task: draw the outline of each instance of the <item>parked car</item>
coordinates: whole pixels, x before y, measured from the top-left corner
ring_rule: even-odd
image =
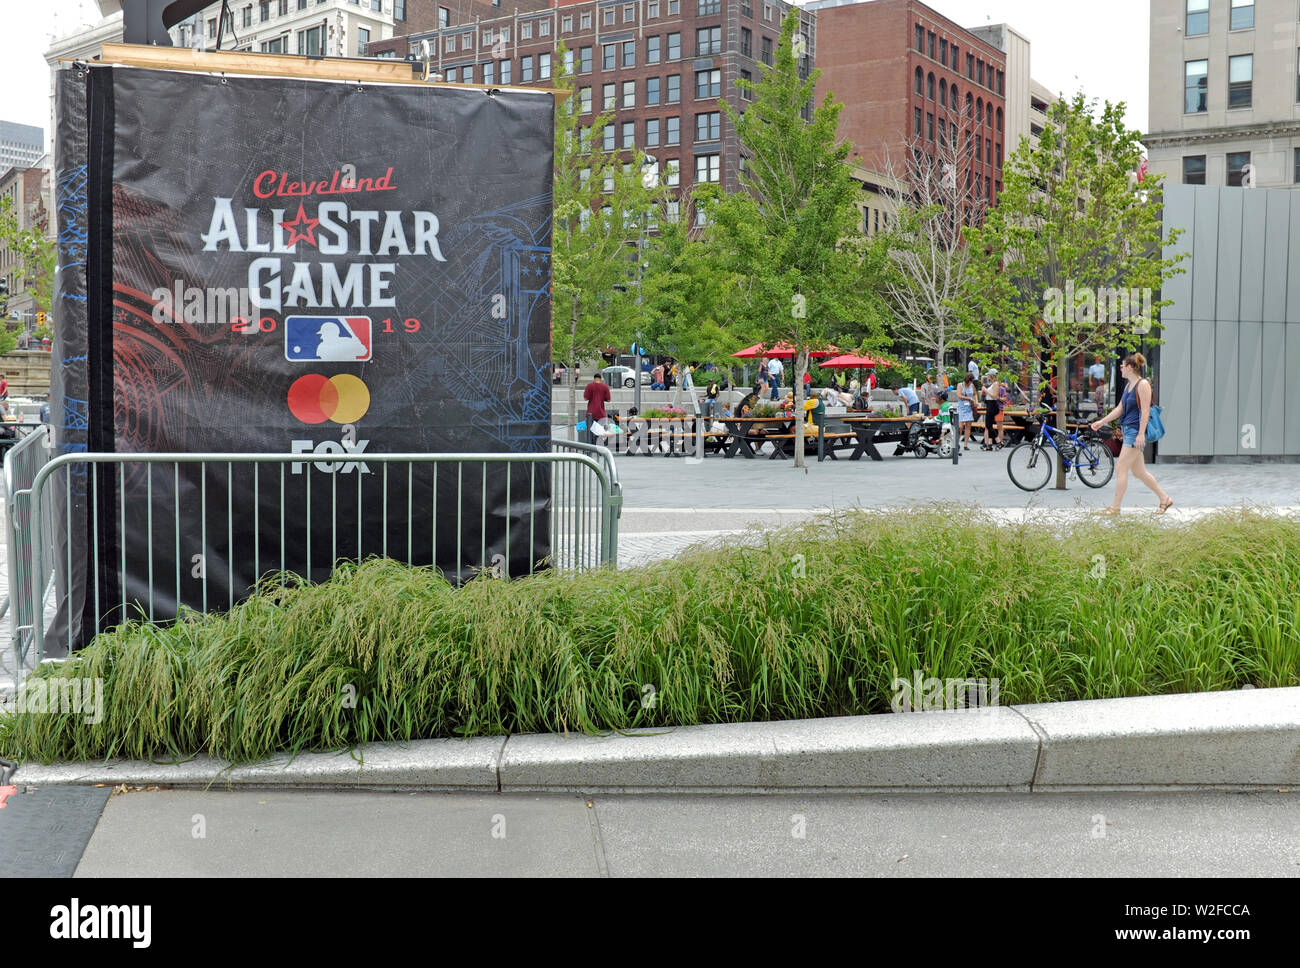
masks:
[[[602,370],[602,377],[606,383],[612,386],[620,386],[631,389],[635,387],[633,368],[622,366],[611,366]],[[640,374],[640,382],[642,386],[650,386],[650,374],[643,369]]]

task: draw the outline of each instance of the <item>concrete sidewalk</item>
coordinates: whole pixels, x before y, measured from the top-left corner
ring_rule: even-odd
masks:
[[[666,728],[607,735],[531,735],[373,744],[351,752],[283,755],[255,764],[235,766],[204,756],[176,764],[118,760],[105,763],[23,764],[12,782],[29,786],[117,784],[195,788],[368,789],[419,791],[660,793],[665,794],[880,792],[1043,792],[1121,790],[1220,789],[1247,790],[1300,787],[1300,687],[1042,704],[944,712],[922,712],[798,721]]]

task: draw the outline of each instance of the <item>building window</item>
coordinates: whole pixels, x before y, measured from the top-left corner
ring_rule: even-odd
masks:
[[[679,15],[680,9],[680,0],[668,0],[668,14],[671,16],[675,16]]]
[[[1297,50],[1297,80],[1296,97],[1297,103],[1300,103],[1300,47]]]
[[[482,64],[482,71],[483,83],[487,85],[491,85],[495,83],[495,66],[493,62],[489,61]]]
[[[646,126],[645,147],[650,148],[659,146],[660,142],[660,123],[659,119],[647,119]]]
[[[461,36],[461,50],[470,50],[472,47],[472,33],[467,32]]]
[[[571,75],[574,73],[575,59],[575,51],[571,50],[566,50],[564,53],[564,69],[565,73]]]
[[[770,67],[773,63],[773,43],[771,38],[763,36],[761,46],[761,60]]]
[[[587,46],[581,48],[579,62],[579,73],[586,74],[592,73],[593,67],[593,47]]]
[[[646,64],[659,64],[661,56],[661,38],[657,35],[646,38]]]
[[[488,47],[492,46],[494,39],[494,32],[492,28],[488,27],[483,29],[481,36],[481,46]]]
[[[740,55],[747,57],[752,57],[752,32],[747,28],[741,28],[740,49]]]
[[[543,19],[538,22],[539,36],[544,37],[550,35],[551,27],[551,21]]]
[[[1187,156],[1182,159],[1183,169],[1183,184],[1194,185],[1206,185],[1206,155],[1199,156]]]
[[[918,24],[914,28],[914,42],[917,52],[924,53],[925,32],[922,25]]]
[[[1295,161],[1294,159],[1294,181],[1296,184],[1300,184],[1300,146],[1294,150]]]
[[[280,37],[269,41],[261,42],[260,47],[261,52],[278,54],[285,53],[285,38]]]
[[[298,51],[299,55],[318,56],[322,54],[321,43],[322,28],[318,26],[307,30],[299,31],[297,35],[298,45]]]
[[[752,0],[741,0],[741,14],[752,19],[753,17],[753,11]]]
[[[695,72],[697,98],[720,97],[720,89],[721,69],[716,69]]]
[[[933,32],[929,32],[928,37],[928,55],[932,60],[935,59],[936,51],[936,34]]]
[[[752,100],[752,89],[747,85],[752,85],[752,74],[747,70],[740,70],[740,80],[746,83],[741,86],[741,97],[745,100]]]
[[[446,81],[450,83],[457,83],[459,79],[459,69],[456,67],[451,67],[446,69],[445,74]]]
[[[549,53],[543,53],[538,55],[538,60],[539,66],[538,77],[543,80],[551,78],[551,69],[552,55]]]
[[[1227,154],[1227,185],[1239,187],[1243,185],[1245,169],[1251,164],[1251,152],[1234,152]]]
[[[1254,0],[1231,0],[1230,30],[1252,29],[1255,25],[1254,10]]]
[[[722,49],[721,40],[721,26],[701,28],[696,29],[696,56],[709,56],[721,53]]]
[[[926,136],[928,141],[935,141],[935,130],[934,117],[933,113],[927,112],[927,134]]]
[[[1207,111],[1208,86],[1208,60],[1186,61],[1185,68],[1185,113],[1201,113]]]
[[[371,0],[370,7],[372,11],[379,12],[383,12],[383,4],[382,0]]]
[[[635,123],[631,121],[622,122],[622,131],[621,146],[625,149],[630,149],[635,147]]]
[[[634,4],[625,4],[623,7],[623,12],[622,21],[625,23],[633,22],[635,14],[634,13]]]
[[[680,144],[680,116],[674,116],[666,119],[665,134],[664,144],[669,146]]]
[[[252,26],[252,4],[244,7],[242,11],[242,26],[247,27]],[[184,32],[181,39],[184,40]]]
[[[572,15],[567,15],[561,18],[561,29],[562,33],[570,33],[573,29],[573,19]]]
[[[696,115],[696,131],[695,142],[720,140],[720,112],[709,112]]]
[[[527,55],[521,58],[521,82],[530,82],[534,80],[534,59],[532,55]],[[589,92],[589,88],[585,89]]]
[[[968,79],[974,80],[975,74],[975,59],[973,54],[968,53],[966,56],[966,71]]]
[[[262,23],[270,19],[270,5],[269,0],[262,0],[259,4],[259,18]]]
[[[773,18],[772,5],[765,3],[763,7],[763,20],[766,22],[771,22]]]
[[[932,101],[935,100],[935,75],[931,72],[927,77],[927,98]]]
[[[667,50],[666,59],[671,61],[680,59],[681,55],[680,33],[669,33],[667,36]]]
[[[627,68],[635,67],[636,41],[626,41],[622,43],[622,67]]]
[[[656,77],[646,78],[646,102],[647,106],[659,105],[660,101],[660,78]]]
[[[947,107],[947,81],[941,78],[939,86],[939,103],[941,107]]]
[[[445,36],[443,45],[445,53],[451,53],[455,51],[456,47],[456,36]]]
[[[985,86],[985,64],[982,59],[977,61],[977,81],[981,86]]]
[[[659,14],[659,4],[658,0],[649,0],[647,7],[647,19],[651,19],[658,18]]]
[[[697,0],[697,15],[701,16],[719,14],[721,7],[720,0]]]
[[[919,139],[923,136],[923,129],[922,112],[921,108],[917,107],[914,110],[914,133],[916,138]]]
[[[603,84],[602,91],[602,111],[610,111],[616,109],[616,85],[611,82]]]
[[[718,183],[720,179],[720,155],[713,154],[711,155],[697,155],[695,159],[695,179],[697,183],[701,182]]]
[[[1252,103],[1253,54],[1229,57],[1229,90],[1228,105],[1229,109],[1250,107]]]
[[[370,30],[368,29],[359,27],[357,31],[358,41],[358,50],[357,52],[359,56],[365,56],[366,52],[366,47],[370,41]]]
[[[939,43],[939,60],[946,65],[948,60],[948,41],[945,39],[941,39]]]
[[[579,93],[579,103],[580,113],[584,114],[588,114],[592,112],[593,102],[593,90],[590,86],[580,88]]]
[[[500,62],[500,83],[504,85],[508,85],[512,83],[512,60],[505,59]]]
[[[670,223],[675,223],[679,221],[680,216],[679,212],[680,204],[678,200],[670,200],[665,203],[665,219]]]
[[[531,21],[525,21],[520,24],[519,32],[520,34],[520,39],[531,39],[533,24]]]
[[[612,71],[616,68],[617,49],[617,45],[613,44],[606,44],[602,46],[603,62],[603,69],[606,71]]]
[[[612,122],[604,126],[603,130],[602,143],[604,150],[609,151],[613,151],[616,146],[616,137],[615,126]]]
[[[665,103],[670,104],[680,103],[680,74],[667,75],[667,85]]]
[[[669,187],[677,187],[680,183],[680,161],[677,159],[668,159],[665,163],[665,184]]]
[[[635,91],[636,83],[633,79],[622,82],[622,107],[626,109],[635,108]]]

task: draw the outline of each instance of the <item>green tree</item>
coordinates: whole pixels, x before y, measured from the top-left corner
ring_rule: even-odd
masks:
[[[1025,138],[1004,167],[1004,188],[982,226],[965,230],[973,257],[964,309],[980,320],[997,320],[997,329],[1012,341],[1010,350],[1031,368],[1031,382],[1046,363],[1058,379],[1057,428],[1065,429],[1069,360],[1078,353],[1137,347],[1147,336],[1165,302],[1148,298],[1168,277],[1181,272],[1174,259],[1163,259],[1161,210],[1163,194],[1161,176],[1135,177],[1141,158],[1140,134],[1124,125],[1125,105],[1106,102],[1100,111],[1081,94],[1053,105],[1037,149]],[[1056,487],[1065,488],[1065,468],[1058,466]]]
[[[794,380],[797,413],[802,413],[803,383],[810,352],[825,347],[845,328],[865,325],[863,349],[875,349],[881,338],[869,292],[862,279],[863,238],[857,231],[860,192],[846,163],[852,145],[838,141],[837,124],[840,107],[829,93],[806,121],[820,71],[802,77],[795,49],[799,12],[793,9],[785,18],[773,68],[763,67],[759,83],[738,82],[754,99],[742,116],[724,101],[719,103],[737,132],[746,166],[738,179],[745,190],[725,197],[710,209],[710,237],[719,242],[738,284],[729,290],[738,330],[754,334],[769,348],[785,341],[796,350]],[[795,419],[795,467],[804,467],[803,419]]]
[[[16,260],[17,290],[30,290],[34,300],[34,311],[50,312],[56,257],[56,247],[54,242],[46,237],[38,226],[20,230],[18,217],[10,197],[0,198],[0,243],[6,244]],[[16,338],[6,327],[0,327],[0,354],[11,352],[16,344]],[[37,332],[38,336],[48,335],[48,328]]]
[[[644,154],[634,151],[629,161],[622,152],[605,150],[601,132],[613,119],[613,113],[602,113],[587,125],[562,43],[557,50],[553,86],[558,90],[555,114],[553,238],[552,242],[553,358],[564,361],[571,375],[582,362],[595,359],[606,346],[630,343],[640,312],[635,300],[636,248],[640,218],[654,207],[662,191],[646,186],[643,171]],[[569,378],[567,417],[570,440],[575,436],[578,410],[576,382]]]

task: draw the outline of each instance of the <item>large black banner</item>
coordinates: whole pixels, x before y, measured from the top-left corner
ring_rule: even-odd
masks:
[[[302,463],[129,466],[95,473],[96,527],[69,532],[79,556],[97,561],[96,596],[77,589],[60,603],[70,614],[84,608],[85,625],[104,627],[137,610],[158,619],[174,616],[178,605],[225,609],[267,572],[286,570],[320,580],[338,559],[381,555],[440,568],[456,581],[503,560],[511,575],[527,572],[549,553],[547,475],[522,464],[408,469],[365,459],[378,453],[546,452],[550,431],[549,324],[553,98],[548,94],[205,75],[118,67],[92,67],[80,84],[61,78],[60,103],[85,102],[88,243],[85,321],[70,313],[56,319],[67,358],[58,382],[85,404],[82,436],[65,420],[60,441],[94,451],[302,453]],[[75,147],[78,112],[60,110],[60,143]]]

